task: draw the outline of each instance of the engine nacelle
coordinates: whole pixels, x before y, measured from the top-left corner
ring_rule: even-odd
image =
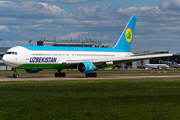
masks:
[[[87,61],[83,62],[82,62],[77,65],[77,68],[80,73],[91,73],[95,70],[96,66],[91,62],[85,62]]]
[[[24,71],[28,72],[26,73],[36,73],[40,71],[39,69],[29,69]]]

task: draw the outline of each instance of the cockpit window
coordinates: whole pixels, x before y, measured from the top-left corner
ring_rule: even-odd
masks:
[[[11,54],[11,52],[7,52],[4,54]]]
[[[12,54],[17,55],[17,52],[7,52],[4,54]]]

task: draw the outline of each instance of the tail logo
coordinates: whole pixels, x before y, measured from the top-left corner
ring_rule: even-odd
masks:
[[[129,28],[127,28],[125,34],[126,41],[129,43],[130,41],[131,43],[132,37],[132,30]]]

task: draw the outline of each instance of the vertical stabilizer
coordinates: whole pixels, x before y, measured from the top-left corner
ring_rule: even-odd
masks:
[[[141,62],[141,63],[144,67],[146,64],[142,61]]]
[[[114,47],[115,49],[119,49],[129,52],[131,47],[131,45],[133,38],[135,26],[137,17],[136,16],[132,16],[126,27],[120,37],[118,41]]]

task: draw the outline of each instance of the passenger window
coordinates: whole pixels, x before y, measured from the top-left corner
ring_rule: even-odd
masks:
[[[13,53],[16,55],[17,55],[17,52]]]

